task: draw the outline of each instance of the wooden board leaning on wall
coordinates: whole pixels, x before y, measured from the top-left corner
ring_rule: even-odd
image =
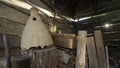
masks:
[[[56,46],[65,48],[74,49],[76,48],[77,40],[77,38],[75,34],[54,34],[56,33],[52,34],[53,42]]]

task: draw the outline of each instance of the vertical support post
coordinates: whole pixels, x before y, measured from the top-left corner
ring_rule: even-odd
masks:
[[[86,55],[85,57],[86,53],[86,49],[87,39],[87,31],[78,31],[78,37],[77,50],[76,63],[76,68],[85,68],[85,61]]]
[[[109,55],[108,50],[108,46],[106,46],[106,51],[107,63],[107,68],[111,68],[109,66]]]
[[[89,68],[98,68],[98,59],[97,58],[95,46],[94,37],[88,37],[87,40],[87,49],[89,61]]]
[[[5,52],[6,62],[6,68],[11,68],[11,60],[10,51],[10,47],[8,45],[7,34],[3,34],[3,43],[5,48]]]
[[[97,52],[98,60],[99,68],[107,68],[107,63],[106,58],[104,44],[103,46],[102,34],[100,30],[96,30],[98,31],[94,31],[95,39]]]

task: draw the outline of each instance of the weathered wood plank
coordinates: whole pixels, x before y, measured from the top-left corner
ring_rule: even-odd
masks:
[[[0,9],[3,9],[1,10],[0,11],[0,17],[8,19],[14,21],[24,24],[26,23],[29,16],[15,9],[10,7],[10,6],[3,4],[5,3],[0,2],[0,6],[1,4]]]
[[[105,47],[106,52],[107,62],[107,68],[110,68],[109,57],[108,46]]]
[[[8,42],[9,46],[12,46],[10,47],[15,46],[20,46],[20,42],[21,40],[20,36],[16,35],[14,35],[8,34]]]
[[[0,32],[0,46],[3,46],[3,42],[2,35]]]
[[[22,33],[22,32],[24,25],[11,21],[0,17],[0,33],[3,33],[17,35],[21,35]]]
[[[57,61],[56,48],[55,47],[52,47],[48,48],[40,49],[30,50],[22,52],[23,54],[31,57],[32,61],[31,65],[32,63],[32,68],[57,68]]]
[[[5,58],[1,57],[0,60],[0,68],[6,68],[6,63]]]
[[[98,59],[97,58],[95,46],[94,37],[88,37],[87,40],[87,49],[89,61],[89,68],[98,68]]]
[[[21,52],[20,47],[12,47],[10,51],[11,53],[10,52],[11,56],[20,56],[21,54]],[[4,52],[4,47],[0,47],[0,57],[4,57],[5,51]]]
[[[78,31],[78,40],[77,47],[77,51],[76,64],[76,68],[85,68],[85,59],[86,55],[85,57],[86,53],[87,37],[87,32],[85,31]]]
[[[71,49],[75,49],[77,44],[76,36],[73,34],[52,34],[53,41],[56,46],[67,48]]]
[[[66,52],[59,49],[57,49],[57,53],[58,55],[57,59],[61,61],[66,64],[68,64],[70,57],[71,56],[66,53],[64,53]]]
[[[8,41],[7,36],[8,38],[7,34],[3,34],[3,43],[5,50],[6,63],[6,68],[12,68],[11,63],[11,59],[10,48],[8,44]]]
[[[12,57],[11,61],[12,63],[12,68],[31,68],[31,60],[29,56],[21,56],[17,57]]]
[[[98,31],[94,31],[95,39],[96,46],[98,59],[99,67],[100,68],[107,68],[107,64],[105,52],[104,46],[102,38],[102,34],[100,30],[96,30]]]
[[[8,42],[7,43],[10,49],[10,52],[11,56],[19,56],[20,54],[20,37],[17,35],[13,35],[7,34],[7,38]],[[5,52],[4,48],[5,50],[3,43],[3,37],[2,39],[3,36],[2,35],[4,34],[0,33],[0,57],[3,57]]]

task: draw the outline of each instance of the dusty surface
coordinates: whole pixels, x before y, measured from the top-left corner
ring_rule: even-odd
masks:
[[[47,29],[41,19],[41,17],[40,17],[38,12],[37,9],[33,9],[32,7],[31,12],[31,16],[30,16],[24,29],[22,34],[21,45],[22,50],[27,50],[32,47],[39,47],[44,48],[45,46],[49,46],[53,44],[52,39]]]

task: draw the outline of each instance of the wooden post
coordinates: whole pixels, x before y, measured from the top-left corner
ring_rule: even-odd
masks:
[[[110,68],[109,61],[109,55],[108,50],[108,46],[106,46],[106,51],[107,63],[107,68]]]
[[[106,58],[105,51],[102,38],[102,34],[100,30],[96,30],[98,31],[94,31],[95,38],[96,46],[97,54],[98,58],[99,68],[107,68],[107,63]]]
[[[11,60],[10,51],[10,47],[8,45],[7,34],[3,34],[3,43],[5,48],[5,52],[6,62],[6,68],[12,68],[11,65]]]
[[[76,68],[85,68],[85,59],[86,55],[85,57],[86,52],[86,48],[87,40],[87,32],[85,31],[78,31],[78,37],[77,50],[76,63]]]
[[[94,37],[88,37],[87,40],[87,49],[89,61],[89,68],[98,68],[98,59],[97,58],[95,46]]]

